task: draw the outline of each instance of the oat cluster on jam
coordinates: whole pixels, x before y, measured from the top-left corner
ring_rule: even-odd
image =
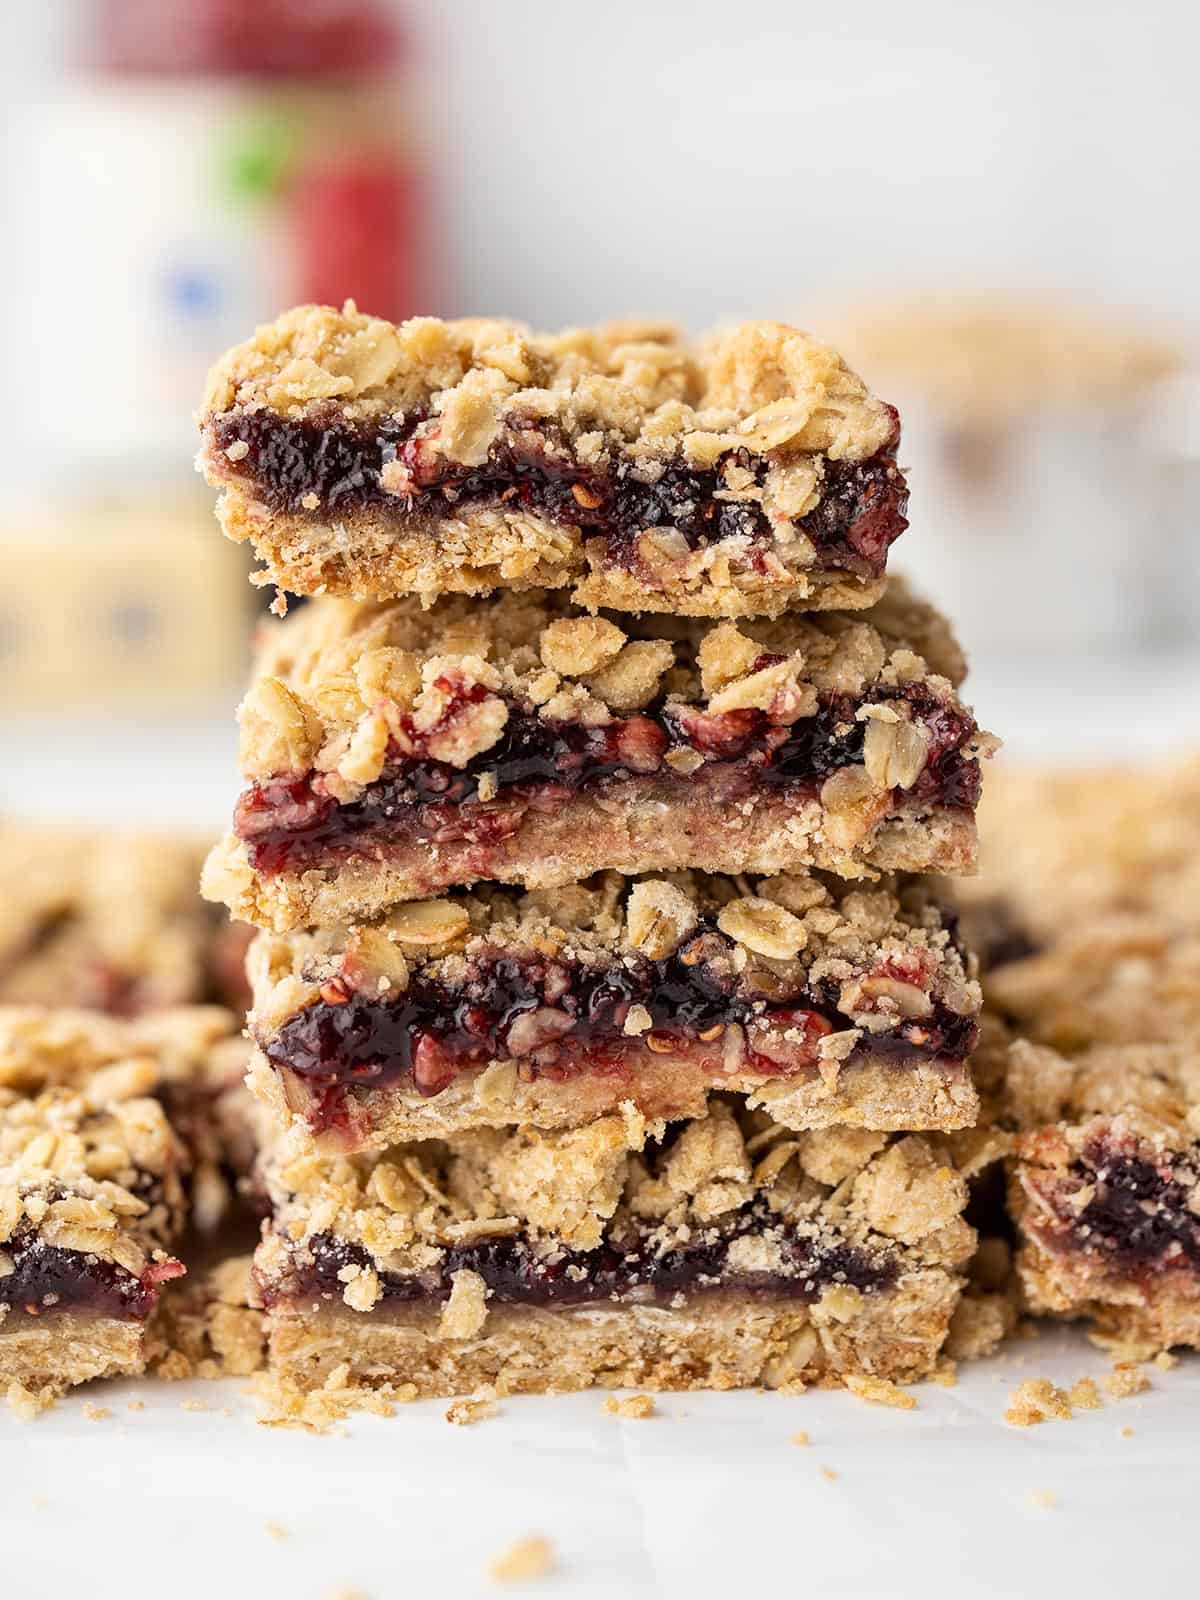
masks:
[[[888,1291],[903,1273],[922,1267],[956,1269],[969,1254],[976,1235],[962,1218],[968,1188],[950,1153],[935,1139],[839,1129],[796,1136],[761,1113],[746,1113],[715,1098],[706,1117],[667,1126],[617,1114],[565,1133],[518,1129],[474,1131],[453,1140],[396,1147],[380,1155],[322,1159],[286,1137],[268,1157],[264,1173],[275,1207],[275,1224],[255,1259],[265,1303],[319,1297],[364,1313],[389,1300],[446,1300],[475,1324],[455,1327],[456,1337],[480,1331],[489,1300],[567,1304],[599,1299],[671,1297],[687,1290],[741,1289],[813,1300],[834,1286],[869,1295]]]
[[[775,323],[745,323],[691,345],[665,326],[624,324],[545,335],[507,321],[417,318],[398,326],[359,314],[350,303],[342,310],[309,306],[290,311],[230,352],[213,368],[203,402],[201,467],[223,494],[219,515],[229,535],[253,540],[272,580],[297,592],[389,596],[572,585],[583,603],[711,615],[776,614],[789,605],[864,606],[876,595],[890,545],[906,527],[907,488],[895,458],[900,426],[895,409],[875,399],[835,352],[799,330]]]
[[[980,992],[951,920],[920,883],[856,886],[824,874],[789,874],[755,882],[683,873],[633,881],[612,873],[591,884],[521,895],[488,886],[433,902],[406,902],[373,924],[280,936],[260,935],[249,957],[255,1000],[251,1030],[269,1060],[320,1085],[368,1089],[400,1081],[432,1097],[466,1073],[499,1061],[517,1061],[525,1074],[563,1082],[582,1073],[617,1073],[646,1051],[677,1055],[696,1050],[726,1074],[782,1075],[819,1066],[836,1075],[840,1064],[866,1051],[900,1061],[964,1060],[975,1042]]]

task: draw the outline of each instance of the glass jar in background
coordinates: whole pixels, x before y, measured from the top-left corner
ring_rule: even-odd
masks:
[[[78,65],[49,98],[38,152],[42,217],[30,247],[39,257],[37,277],[46,305],[43,371],[52,376],[40,403],[58,441],[69,444],[74,460],[166,469],[194,454],[193,415],[207,366],[219,352],[290,303],[354,299],[367,311],[399,319],[419,309],[428,284],[428,228],[409,105],[407,39],[390,4],[375,0],[95,0],[87,11]]]
[[[895,550],[893,563],[948,613],[967,648],[992,652],[1102,650],[1155,642],[1175,626],[1162,610],[1163,575],[1171,563],[1166,466],[1150,444],[1146,423],[1177,360],[1175,353],[1130,327],[1060,307],[997,296],[989,299],[922,298],[878,304],[816,323],[836,329],[847,358],[879,394],[899,407],[903,429],[900,458],[909,473],[911,527]]]

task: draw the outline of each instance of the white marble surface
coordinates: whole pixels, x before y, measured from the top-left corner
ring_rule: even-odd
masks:
[[[347,1588],[366,1600],[497,1595],[484,1573],[490,1558],[525,1534],[550,1539],[559,1564],[556,1575],[508,1591],[583,1600],[628,1596],[920,1597],[927,1600],[1067,1594],[1097,1600],[1192,1593],[1196,1582],[1196,1423],[1200,1413],[1200,1359],[1159,1374],[1146,1394],[1032,1429],[1003,1423],[1010,1390],[1024,1378],[1047,1375],[1064,1384],[1107,1372],[1107,1361],[1079,1336],[1050,1334],[965,1370],[958,1387],[918,1386],[916,1411],[881,1410],[842,1393],[666,1395],[652,1420],[628,1421],[604,1415],[599,1394],[504,1400],[498,1415],[465,1428],[446,1424],[444,1403],[419,1402],[386,1419],[353,1417],[339,1437],[258,1427],[243,1384],[100,1385],[29,1424],[0,1416],[1,1533],[6,1594],[114,1600],[161,1594],[176,1600],[210,1600],[214,1594],[332,1600]],[[107,1407],[109,1416],[88,1421],[84,1403]],[[807,1448],[789,1442],[799,1428],[811,1435]]]

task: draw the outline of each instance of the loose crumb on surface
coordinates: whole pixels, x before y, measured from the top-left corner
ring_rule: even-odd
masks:
[[[277,1542],[285,1542],[290,1536],[289,1530],[281,1523],[275,1520],[267,1520],[265,1524],[265,1530],[270,1537]]]
[[[473,1424],[497,1414],[499,1410],[494,1390],[481,1390],[477,1395],[458,1399],[452,1402],[445,1414],[446,1421],[455,1425],[464,1426]]]
[[[1005,1412],[1005,1421],[1011,1425],[1025,1427],[1039,1424],[1048,1420],[1070,1420],[1072,1416],[1071,1400],[1067,1392],[1054,1386],[1047,1378],[1025,1380],[1011,1392],[1009,1409]]]
[[[911,1410],[916,1408],[917,1402],[913,1396],[888,1379],[865,1375],[849,1374],[844,1379],[846,1388],[861,1400],[898,1409]]]
[[[1059,1499],[1057,1493],[1048,1489],[1034,1489],[1029,1496],[1031,1504],[1038,1508],[1047,1510],[1054,1509],[1059,1505]]]
[[[9,1382],[6,1392],[7,1404],[11,1411],[23,1421],[31,1421],[43,1412],[53,1408],[57,1400],[49,1387],[36,1390],[29,1389],[17,1381]]]
[[[186,1411],[194,1413],[201,1413],[208,1412],[211,1408],[203,1401],[196,1399],[186,1399],[180,1402],[181,1408]]]
[[[1168,1351],[1164,1350],[1157,1353],[1154,1358],[1154,1364],[1160,1371],[1170,1371],[1179,1364],[1179,1358]]]
[[[837,1471],[828,1466],[821,1466],[820,1471],[822,1477],[831,1482],[837,1481],[839,1476]]]
[[[133,1399],[127,1402],[127,1410],[137,1412],[145,1410],[145,1404],[144,1400],[138,1399]]]
[[[1120,1437],[1125,1439],[1133,1437],[1134,1431],[1132,1427],[1127,1426],[1120,1429]]]
[[[315,1433],[329,1433],[353,1411],[364,1411],[379,1416],[392,1417],[397,1405],[417,1399],[417,1387],[412,1383],[375,1388],[351,1382],[349,1363],[341,1363],[329,1373],[321,1390],[308,1392],[266,1373],[255,1376],[254,1388],[263,1407],[258,1422],[263,1426],[300,1428]]]
[[[83,1414],[86,1420],[93,1422],[103,1421],[111,1417],[112,1413],[110,1408],[96,1405],[88,1401],[83,1408]]]
[[[1103,1381],[1105,1391],[1115,1399],[1129,1398],[1152,1388],[1151,1380],[1141,1367],[1133,1363],[1122,1362],[1117,1364],[1114,1369]]]
[[[790,1441],[793,1445],[800,1446],[808,1446],[810,1442],[810,1437],[808,1431],[802,1429],[793,1434]]]
[[[1068,1398],[1073,1409],[1080,1410],[1100,1409],[1102,1402],[1095,1380],[1085,1376],[1076,1381],[1068,1392]]]
[[[537,1536],[529,1536],[518,1540],[491,1560],[487,1569],[489,1577],[498,1582],[521,1582],[543,1577],[554,1571],[555,1561],[552,1546],[547,1539]]]
[[[346,1586],[340,1586],[328,1592],[325,1600],[368,1600],[366,1592],[358,1588]]]
[[[637,1420],[653,1417],[656,1413],[655,1399],[650,1394],[639,1394],[622,1399],[611,1397],[604,1401],[604,1410],[606,1414]]]

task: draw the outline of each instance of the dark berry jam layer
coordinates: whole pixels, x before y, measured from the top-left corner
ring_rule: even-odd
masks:
[[[50,1315],[56,1310],[84,1311],[95,1316],[132,1321],[145,1321],[157,1303],[159,1284],[184,1274],[183,1264],[172,1260],[151,1264],[139,1278],[112,1262],[99,1260],[95,1256],[48,1245],[32,1236],[22,1241],[19,1235],[4,1247],[13,1260],[13,1271],[0,1280],[0,1304],[32,1316]]]
[[[261,873],[297,872],[391,844],[463,846],[472,876],[489,876],[485,852],[515,835],[530,812],[552,810],[578,791],[601,794],[615,783],[639,780],[649,798],[668,803],[707,784],[725,806],[766,791],[809,800],[831,773],[862,762],[866,724],[855,719],[860,702],[848,696],[827,696],[813,715],[790,725],[773,724],[763,710],[745,709],[716,715],[672,702],[589,729],[576,722],[548,722],[529,709],[512,703],[500,740],[459,769],[420,754],[421,735],[407,736],[415,756],[393,752],[383,774],[349,804],[338,804],[319,773],[251,785],[240,798],[233,823],[255,869]],[[980,793],[980,763],[965,751],[978,728],[966,710],[940,700],[921,684],[911,684],[902,693],[929,740],[926,765],[911,789],[893,791],[897,801],[973,811]],[[665,762],[670,752],[692,750],[706,758],[704,767],[684,778]],[[458,715],[453,682],[438,680],[451,700],[441,722]],[[495,780],[489,801],[479,800],[479,783],[485,773]],[[898,691],[876,689],[871,699],[902,698]]]
[[[1200,1146],[1187,1155],[1155,1155],[1153,1159],[1098,1138],[1089,1143],[1075,1169],[1081,1183],[1093,1190],[1086,1206],[1078,1213],[1072,1208],[1062,1217],[1071,1245],[1102,1257],[1107,1268],[1125,1277],[1140,1277],[1167,1270],[1200,1270],[1200,1217],[1194,1207],[1200,1176]]]
[[[829,1233],[804,1233],[780,1223],[763,1202],[754,1202],[723,1227],[693,1233],[690,1241],[668,1251],[652,1248],[646,1235],[635,1228],[591,1251],[540,1253],[521,1237],[494,1238],[448,1249],[437,1266],[418,1275],[380,1273],[383,1302],[443,1301],[449,1294],[454,1273],[467,1268],[483,1277],[492,1303],[569,1306],[602,1300],[666,1301],[678,1293],[721,1287],[812,1302],[827,1288],[845,1285],[869,1296],[892,1287],[898,1275],[898,1261],[890,1252],[863,1249]],[[263,1285],[266,1302],[314,1296],[340,1298],[345,1284],[337,1275],[346,1265],[371,1265],[367,1252],[331,1235],[319,1235],[309,1242],[303,1265],[298,1262],[283,1287]],[[729,1249],[736,1239],[765,1233],[780,1243],[783,1271],[750,1275],[729,1270]]]
[[[600,472],[575,460],[568,442],[538,419],[515,420],[481,466],[468,468],[441,455],[421,413],[364,429],[346,425],[332,408],[297,422],[266,411],[233,413],[212,417],[207,427],[216,452],[243,445],[247,453],[234,465],[224,454],[222,470],[250,481],[258,498],[274,511],[318,520],[381,507],[399,529],[423,527],[439,515],[460,516],[467,510],[499,507],[534,514],[604,541],[609,564],[636,567],[638,536],[648,529],[672,529],[694,549],[730,537],[742,537],[759,550],[773,541],[776,533],[757,503],[717,498],[727,488],[720,471],[669,465],[652,484],[636,476],[627,461]],[[898,422],[889,447],[865,462],[825,460],[821,503],[794,525],[817,545],[823,566],[873,578],[883,573],[889,546],[906,528],[907,488],[893,455],[899,436]],[[732,451],[722,460],[762,476],[767,462],[745,451]],[[389,488],[380,479],[387,467]]]
[[[487,947],[472,956],[465,978],[451,986],[417,973],[403,996],[392,1002],[358,992],[340,978],[326,984],[319,1000],[292,1015],[277,1032],[260,1041],[270,1062],[308,1079],[317,1093],[316,1122],[329,1127],[343,1119],[348,1094],[405,1081],[426,1097],[438,1094],[459,1077],[497,1059],[516,1059],[528,1076],[561,1083],[586,1074],[631,1075],[645,1052],[701,1055],[714,1071],[722,1071],[724,1030],[735,1023],[744,1029],[732,1069],[780,1076],[814,1067],[822,1037],[855,1025],[836,1008],[836,984],[821,985],[815,994],[772,973],[761,976],[770,986],[770,1004],[748,985],[719,971],[732,946],[714,927],[703,927],[680,951],[660,962],[640,956],[598,966]],[[934,1000],[932,1015],[917,1021],[899,1021],[894,1031],[871,1036],[868,1049],[904,1062],[966,1058],[975,1043],[978,1025]],[[644,1007],[650,1018],[650,1030],[631,1038],[623,1030],[633,1005]]]

